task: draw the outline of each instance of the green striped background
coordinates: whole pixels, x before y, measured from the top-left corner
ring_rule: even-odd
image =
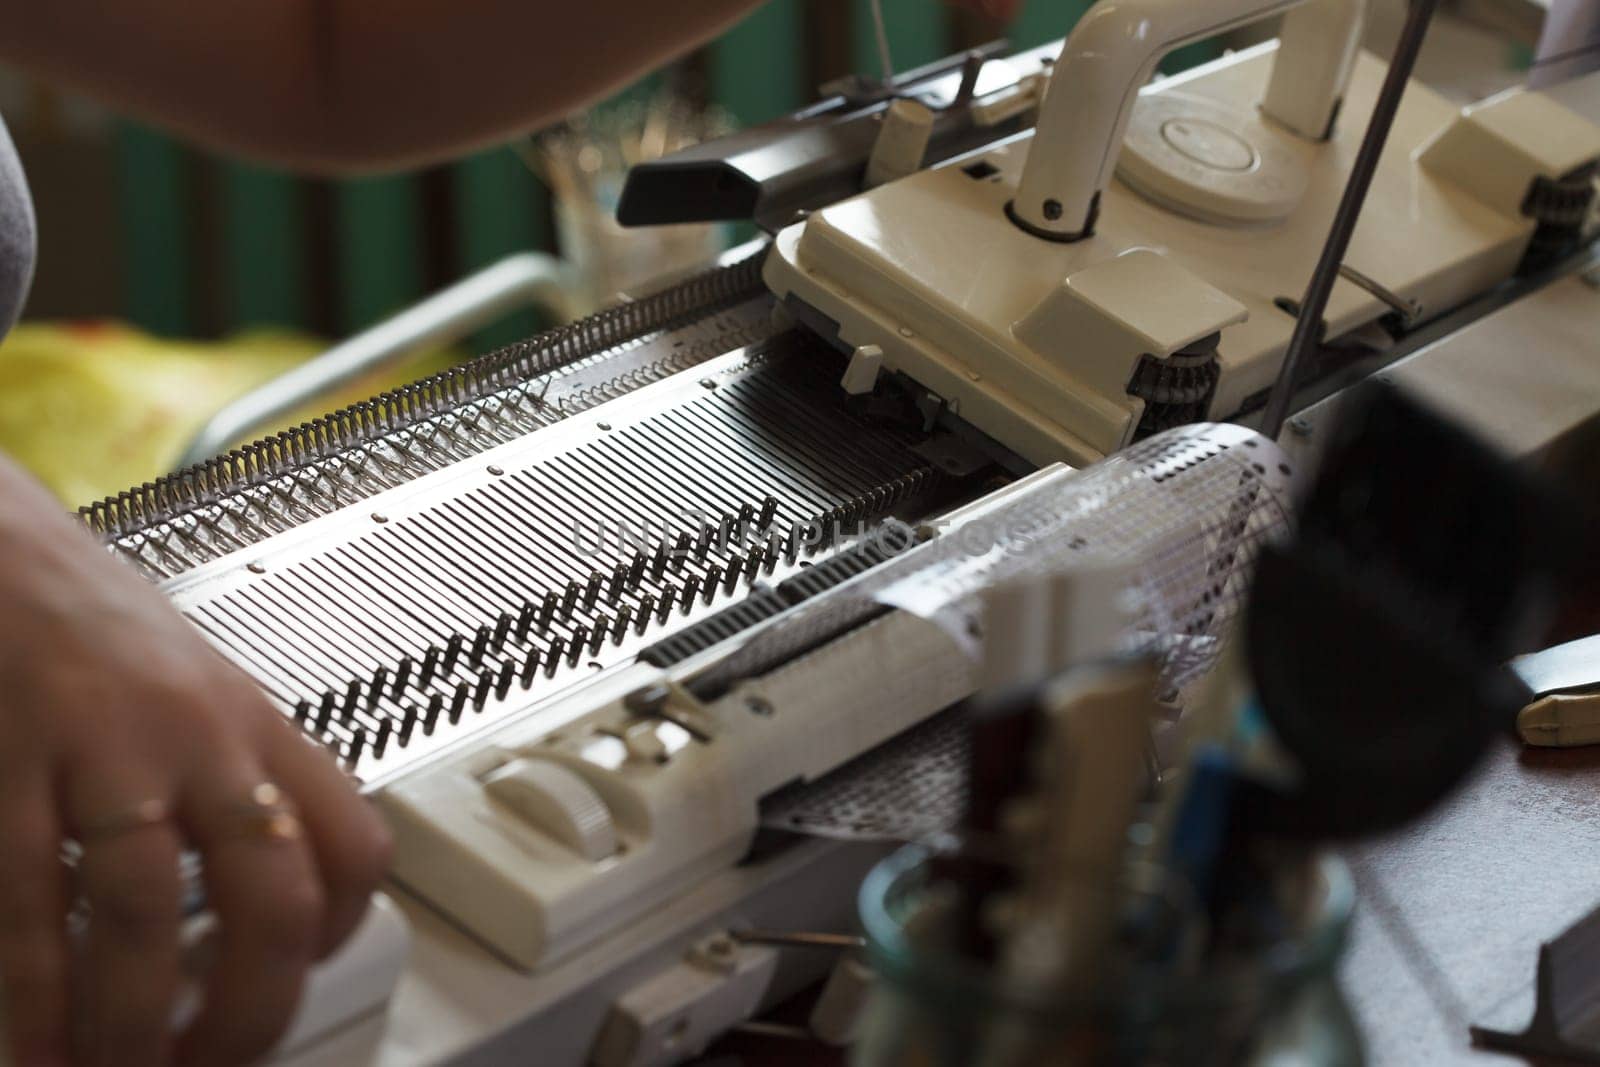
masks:
[[[130,124],[120,129],[126,317],[141,327],[166,335],[201,335],[260,325],[292,326],[338,336],[361,329],[448,281],[518,250],[553,248],[547,193],[508,148],[495,149],[429,172],[330,183],[306,181],[252,166],[200,156],[150,130]],[[706,94],[743,124],[762,123],[811,99],[813,85],[851,69],[876,74],[878,63],[867,0],[770,0],[687,64],[703,77]],[[902,71],[1003,33],[1028,47],[1064,35],[1090,0],[1035,0],[1009,30],[954,11],[945,0],[883,0],[894,61]],[[479,347],[524,335],[538,324],[524,315],[475,339]],[[196,227],[196,197],[207,204],[206,224]],[[1195,62],[1210,53],[1202,47],[1177,62]]]

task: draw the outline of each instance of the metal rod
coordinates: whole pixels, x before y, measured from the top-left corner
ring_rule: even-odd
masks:
[[[865,947],[865,939],[857,935],[805,932],[754,931],[734,931],[731,936],[740,943],[784,947],[850,951]]]
[[[203,426],[186,450],[178,469],[209,459],[233,443],[287,415],[323,393],[425,347],[452,344],[514,310],[540,305],[567,319],[571,310],[566,296],[573,270],[553,257],[540,253],[523,253],[502,260],[331,349],[227,405]]]
[[[869,0],[874,26],[877,47],[881,69],[881,79],[886,86],[894,81],[895,74],[886,23],[882,6],[882,0]]]
[[[1308,352],[1320,342],[1321,323],[1399,107],[1436,8],[1438,0],[1411,0],[1407,19],[1326,242],[1301,304],[1297,323],[1262,417],[1261,432],[1270,439],[1277,439],[1287,417],[1300,367]]]
[[[807,1028],[795,1025],[754,1020],[750,1020],[731,1027],[731,1032],[750,1036],[799,1041],[817,1044],[825,1044],[818,1036]]]
[[[1402,296],[1394,292],[1375,279],[1367,275],[1348,263],[1343,263],[1339,269],[1340,275],[1346,280],[1364,289],[1393,309],[1402,319],[1405,326],[1409,327],[1413,325],[1423,316],[1424,308],[1416,301]]]

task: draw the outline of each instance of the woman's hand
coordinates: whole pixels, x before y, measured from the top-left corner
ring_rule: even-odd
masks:
[[[39,488],[0,456],[0,989],[16,1067],[67,1064],[237,1063],[263,1055],[288,1022],[309,965],[335,948],[357,923],[388,861],[387,832],[333,762],[292,728],[244,675],[216,654],[154,589],[113,559]],[[219,937],[200,1016],[176,1039],[169,1029],[179,980],[180,852],[200,853],[209,905],[219,918]],[[82,944],[68,944],[66,910],[80,896],[90,915]],[[75,874],[59,858],[68,837],[83,844]]]
[[[336,172],[409,166],[503,143],[603,99],[636,77],[712,39],[758,6],[755,0],[696,0],[684,4],[653,0],[590,0],[584,3],[530,3],[525,0],[393,0],[381,4],[339,0],[243,0],[206,4],[185,0],[150,0],[118,4],[95,0],[0,3],[0,61],[192,136],[211,147],[294,166]],[[1006,20],[1020,10],[1022,0],[950,0]]]

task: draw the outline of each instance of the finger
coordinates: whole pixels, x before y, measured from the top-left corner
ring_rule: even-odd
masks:
[[[267,778],[251,761],[237,760],[226,772],[219,766],[186,789],[181,804],[183,821],[201,855],[207,899],[218,920],[216,958],[205,980],[201,1014],[180,1041],[179,1062],[206,1066],[250,1062],[269,1051],[291,1018],[298,1003],[305,975],[315,956],[323,920],[322,892],[299,822],[291,814],[269,822],[250,799]]]
[[[0,776],[0,856],[5,857],[0,879],[0,1012],[4,1019],[12,1060],[19,1067],[65,1065],[68,1061],[66,1028],[68,957],[65,921],[65,877],[60,858],[62,836],[49,781],[42,773]]]
[[[333,951],[357,927],[369,904],[371,895],[387,872],[392,844],[387,828],[369,804],[358,796],[349,778],[322,749],[306,742],[286,724],[282,730],[272,730],[265,759],[269,775],[297,802],[324,890],[324,921],[318,948],[319,959]]]
[[[78,868],[81,890],[90,910],[78,989],[85,1012],[84,1060],[97,1065],[156,1065],[169,1061],[174,1004],[180,979],[181,878],[179,869],[181,840],[171,823],[144,825],[84,841]]]

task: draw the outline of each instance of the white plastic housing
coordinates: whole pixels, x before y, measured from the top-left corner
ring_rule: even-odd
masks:
[[[1286,19],[1277,61],[1261,106],[1267,115],[1303,138],[1325,139],[1346,91],[1364,20],[1363,0],[1107,0],[1088,11],[1066,42],[1042,106],[1033,145],[1015,197],[1007,209],[1014,221],[1035,235],[1056,240],[1076,240],[1092,234],[1101,194],[1110,179],[1138,94],[1164,56],[1179,47],[1305,4]]]
[[[1537,177],[1559,179],[1600,159],[1600,127],[1544,95],[1515,88],[1462,110],[1458,118],[1418,152],[1417,161],[1425,170],[1455,184],[1502,214],[1520,215],[1532,181]]]
[[[1144,401],[1126,392],[1143,355],[1165,357],[1171,341],[1221,328],[1219,384],[1209,410],[1212,418],[1238,413],[1273,381],[1296,320],[1279,303],[1302,296],[1357,153],[1356,137],[1310,142],[1266,121],[1250,135],[1271,139],[1286,168],[1305,177],[1296,208],[1276,223],[1228,222],[1166,207],[1117,180],[1107,186],[1097,238],[1070,243],[1037,239],[1004,216],[1028,164],[1029,138],[1020,136],[956,164],[927,170],[822,209],[779,234],[763,274],[776,295],[835,327],[833,341],[844,351],[877,345],[883,373],[903,375],[943,401],[948,412],[1034,463],[1087,463],[1127,445],[1144,414]],[[1457,121],[1459,107],[1415,81],[1408,89],[1345,263],[1398,297],[1438,313],[1460,306],[1512,276],[1535,226],[1508,198],[1487,197],[1471,187],[1471,165],[1443,167],[1443,155],[1419,165],[1416,154]],[[1276,45],[1268,43],[1154,84],[1141,92],[1140,110],[1178,94],[1237,113],[1263,99],[1275,69]],[[1339,338],[1390,313],[1389,304],[1359,284],[1338,281],[1326,314],[1330,338]],[[1548,155],[1565,160],[1565,121],[1522,131],[1531,151],[1505,153],[1492,164],[1518,171],[1523,191],[1538,172],[1520,159]],[[1382,61],[1363,53],[1354,66],[1344,108],[1353,127],[1365,122],[1387,72]],[[1063,289],[1093,279],[1118,281],[1118,286],[1093,286],[1094,306],[1072,307]],[[1248,313],[1243,322],[1215,297],[1201,299],[1208,288],[1224,295]],[[1121,277],[1123,254],[1141,248],[1158,254],[1130,257],[1134,277]]]

